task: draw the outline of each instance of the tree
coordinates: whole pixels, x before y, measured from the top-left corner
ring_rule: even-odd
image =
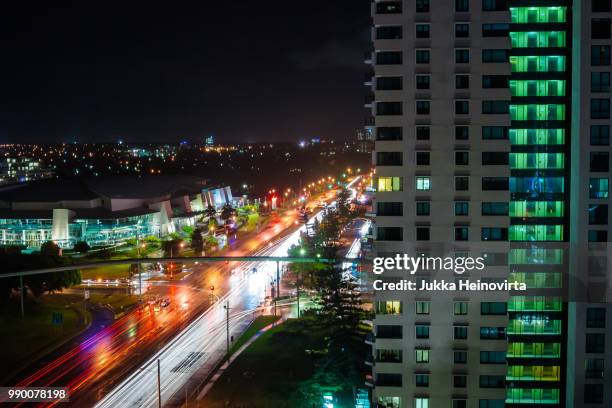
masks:
[[[235,214],[235,210],[229,203],[225,205],[224,205],[221,212],[221,218],[223,219],[225,223]]]
[[[74,250],[80,253],[86,253],[91,249],[88,243],[84,241],[78,241],[74,246]]]
[[[210,219],[215,218],[217,213],[216,209],[212,206],[210,205],[204,210],[204,214]]]
[[[191,245],[192,249],[197,253],[195,254],[201,254],[204,248],[204,243],[202,235],[202,231],[198,228],[195,228],[191,235]]]
[[[173,238],[173,239],[162,241],[162,248],[164,252],[164,256],[169,257],[174,257],[179,255],[180,249],[181,240],[176,238]]]
[[[55,242],[51,241],[47,241],[42,244],[40,249],[40,253],[45,256],[52,257],[59,256],[61,251],[59,247]]]

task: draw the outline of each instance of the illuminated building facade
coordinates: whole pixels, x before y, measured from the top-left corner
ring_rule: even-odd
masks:
[[[612,403],[611,359],[605,356],[612,312],[607,305],[611,297],[607,273],[610,95],[610,0],[406,0],[372,2],[374,51],[365,61],[373,66],[373,77],[365,82],[373,90],[371,131],[375,138],[374,160],[377,167],[374,238],[377,256],[440,251],[446,254],[477,250],[488,256],[487,276],[471,275],[470,279],[507,279],[527,283],[527,292],[492,298],[454,295],[445,299],[428,294],[376,293],[371,365],[374,406],[389,408],[435,408],[566,407],[604,407]],[[402,277],[386,272],[388,281]]]

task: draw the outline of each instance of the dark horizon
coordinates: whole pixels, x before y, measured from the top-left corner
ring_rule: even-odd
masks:
[[[368,46],[370,1],[338,0],[324,4],[305,2],[297,6],[278,1],[262,3],[234,2],[197,3],[184,6],[161,3],[81,3],[65,1],[58,5],[19,4],[3,5],[0,19],[4,57],[1,72],[0,143],[115,142],[120,139],[129,143],[199,141],[212,134],[219,143],[248,142],[289,142],[316,137],[338,140],[348,140],[363,123],[363,52]]]

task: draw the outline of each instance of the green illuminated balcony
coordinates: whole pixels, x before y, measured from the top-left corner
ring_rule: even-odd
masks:
[[[509,253],[509,264],[515,265],[518,264],[563,264],[563,249],[541,248],[512,248]]]
[[[560,217],[564,216],[564,201],[511,201],[509,204],[509,215],[512,217]]]
[[[512,296],[508,302],[508,311],[544,311],[549,312],[562,310],[562,303],[559,297],[531,296]]]
[[[511,18],[511,22],[516,24],[533,23],[559,23],[566,22],[566,16],[567,12],[566,7],[510,7]]]
[[[509,130],[509,137],[512,145],[562,145],[565,141],[565,129],[518,129],[514,128]]]
[[[560,343],[529,342],[509,342],[508,346],[507,357],[512,358],[561,358],[561,347]]]
[[[510,272],[508,280],[511,282],[515,281],[526,285],[528,289],[535,288],[561,288],[561,272]]]
[[[524,121],[528,120],[533,121],[542,121],[565,120],[565,104],[523,104],[519,105],[515,104],[511,104],[509,108],[511,120],[516,121]]]
[[[511,169],[564,169],[564,153],[509,153],[509,163]]]
[[[509,365],[507,368],[506,380],[533,381],[560,381],[560,366],[545,366],[541,365],[533,366]]]
[[[539,314],[525,314],[521,315],[518,315],[516,319],[510,319],[507,330],[507,334],[512,335],[560,335],[561,333],[562,324],[561,320],[555,320],[551,319],[547,316]]]
[[[566,90],[566,80],[509,80],[509,87],[511,92],[511,96],[520,97],[534,96],[538,97],[559,96],[565,96]]]
[[[562,47],[566,47],[566,33],[563,31],[532,31],[528,32],[509,32],[512,48],[541,48]]]
[[[512,241],[563,241],[563,225],[511,225],[509,228],[509,240]]]
[[[519,404],[529,404],[550,405],[559,403],[560,391],[559,389],[538,389],[516,388],[507,388],[506,403]]]
[[[510,56],[509,60],[511,65],[511,69],[513,73],[524,72],[564,72],[566,67],[566,56]]]

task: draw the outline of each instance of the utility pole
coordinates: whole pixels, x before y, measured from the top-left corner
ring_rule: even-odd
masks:
[[[297,318],[301,317],[300,316],[300,287],[299,276],[299,272],[297,272],[296,275],[296,282],[297,300]]]
[[[20,275],[20,306],[21,318],[24,318],[24,292],[23,275]]]
[[[161,390],[160,367],[160,359],[158,359],[157,362],[157,378],[158,398],[158,408],[162,408]]]
[[[226,310],[226,353],[229,358],[230,343],[229,324],[229,312],[230,308],[229,305],[229,301],[226,301],[226,305],[225,303],[224,307]]]

